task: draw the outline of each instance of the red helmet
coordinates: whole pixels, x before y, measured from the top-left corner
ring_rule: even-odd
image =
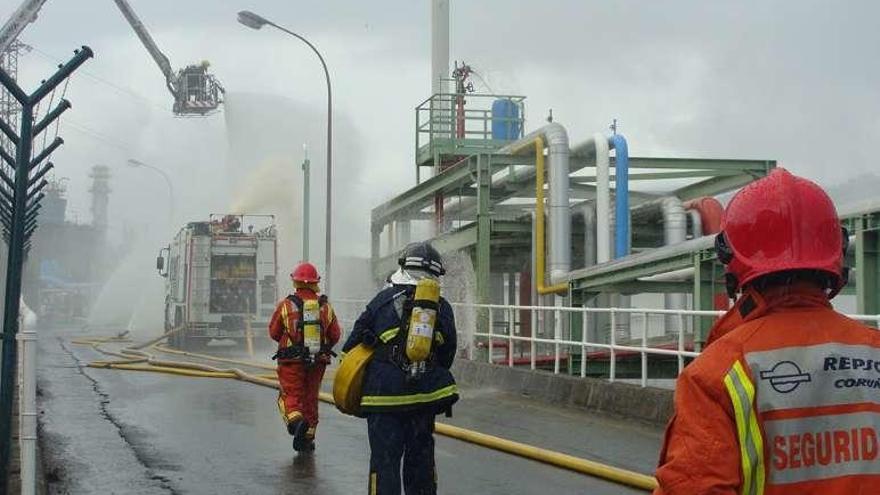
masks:
[[[755,279],[771,273],[792,270],[814,270],[828,273],[832,278],[832,293],[836,293],[845,283],[843,256],[848,238],[841,226],[837,212],[831,199],[818,185],[806,179],[793,175],[783,168],[777,168],[766,177],[748,185],[735,195],[726,209],[722,223],[722,232],[716,237],[716,248],[719,258],[727,267],[729,284],[734,291]]]
[[[310,283],[316,283],[320,282],[320,277],[315,266],[307,262],[302,262],[296,266],[290,275],[291,279],[295,282]]]

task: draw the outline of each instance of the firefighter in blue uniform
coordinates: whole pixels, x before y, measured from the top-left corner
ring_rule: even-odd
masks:
[[[351,334],[343,348],[343,353],[362,343],[375,348],[374,355],[365,372],[361,410],[368,423],[368,433],[371,451],[369,485],[368,493],[372,495],[396,495],[401,493],[401,459],[402,463],[402,482],[406,495],[436,495],[437,485],[434,457],[434,416],[443,413],[450,415],[452,406],[458,399],[458,391],[450,370],[456,350],[456,330],[452,308],[445,299],[439,298],[430,354],[424,367],[415,372],[404,351],[417,283],[424,278],[438,280],[445,272],[440,254],[427,242],[409,245],[398,261],[400,268],[390,277],[390,284],[375,296],[355,323]]]

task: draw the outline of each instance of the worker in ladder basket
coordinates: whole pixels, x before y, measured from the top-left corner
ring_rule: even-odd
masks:
[[[452,307],[440,294],[439,278],[446,273],[440,255],[428,242],[409,245],[398,260],[399,268],[390,279],[390,285],[376,295],[357,320],[342,350],[348,352],[360,344],[374,348],[373,356],[364,373],[359,414],[366,417],[371,451],[368,493],[375,495],[396,495],[401,493],[401,464],[402,460],[402,484],[407,495],[435,495],[437,488],[434,455],[434,416],[441,413],[451,414],[451,407],[458,399],[458,391],[450,370],[456,349],[456,331]]]
[[[656,475],[659,485],[654,495],[778,495],[799,494],[848,495],[880,493],[880,397],[878,391],[880,364],[880,332],[836,312],[829,301],[847,285],[847,269],[843,266],[849,235],[843,228],[831,199],[817,184],[777,168],[766,177],[746,186],[728,204],[716,242],[717,257],[726,267],[727,290],[736,303],[711,329],[705,350],[678,377],[675,393],[675,414],[668,427]]]
[[[288,433],[293,436],[293,449],[299,452],[314,450],[314,442],[318,419],[318,396],[325,368],[335,354],[332,349],[340,338],[341,331],[333,310],[325,295],[319,295],[320,276],[312,263],[299,263],[290,275],[295,289],[294,293],[279,302],[269,324],[269,336],[278,343],[278,349],[273,359],[277,360],[277,373],[280,385],[278,407],[287,427]]]

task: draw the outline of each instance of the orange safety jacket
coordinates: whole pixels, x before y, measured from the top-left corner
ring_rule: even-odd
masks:
[[[290,298],[283,298],[278,304],[270,320],[268,329],[270,337],[278,343],[278,349],[303,344],[302,330],[298,328],[299,310]],[[319,317],[322,325],[322,345],[331,348],[340,340],[341,330],[331,304],[327,303],[321,305]],[[318,294],[308,289],[296,289],[295,295],[304,301],[318,299]]]
[[[654,495],[742,494],[747,495],[802,494],[846,495],[880,493],[880,333],[834,311],[823,292],[802,282],[787,288],[776,288],[762,294],[750,290],[712,329],[709,346],[682,373],[676,384],[675,413],[668,427],[656,475],[659,485]]]

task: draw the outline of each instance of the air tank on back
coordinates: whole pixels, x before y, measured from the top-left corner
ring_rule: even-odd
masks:
[[[519,105],[511,99],[503,98],[495,100],[492,105],[492,140],[514,140],[520,138],[520,112]]]

